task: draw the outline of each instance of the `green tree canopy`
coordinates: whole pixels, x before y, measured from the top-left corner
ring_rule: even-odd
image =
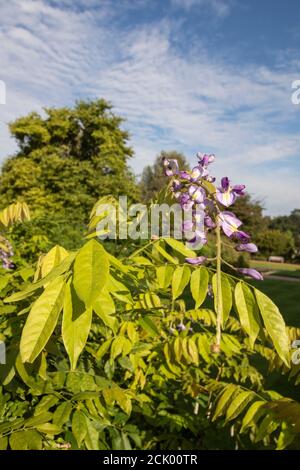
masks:
[[[147,202],[152,199],[155,195],[167,185],[167,181],[163,171],[162,158],[177,159],[180,169],[189,169],[189,165],[187,161],[185,156],[181,153],[174,150],[172,151],[163,151],[157,156],[153,165],[147,165],[143,170],[140,183],[143,200]]]
[[[29,206],[34,220],[30,226],[20,227],[23,232],[17,235],[25,238],[28,233],[33,237],[42,237],[47,236],[51,243],[63,242],[67,248],[73,248],[79,243],[84,227],[82,223],[97,199],[101,196],[111,194],[116,196],[125,194],[133,201],[137,199],[139,190],[133,175],[128,167],[128,161],[134,153],[128,144],[129,134],[121,128],[122,118],[114,114],[109,103],[101,99],[94,101],[80,101],[72,108],[59,108],[45,109],[43,115],[32,113],[13,122],[9,125],[12,136],[16,139],[19,149],[16,155],[8,158],[1,169],[0,184],[1,206],[5,206],[15,201],[25,201]]]

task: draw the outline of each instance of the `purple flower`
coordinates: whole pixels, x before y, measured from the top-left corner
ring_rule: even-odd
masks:
[[[252,268],[238,268],[238,272],[240,272],[240,273],[253,278],[254,279],[259,280],[263,280],[263,277],[261,273],[256,270]]]
[[[215,155],[213,154],[203,154],[199,152],[198,151],[197,156],[198,160],[200,165],[204,167],[206,167],[210,164],[214,162],[215,158]]]
[[[188,190],[190,195],[191,199],[197,203],[201,203],[205,200],[206,196],[205,190],[202,188],[195,185],[191,185]]]
[[[179,170],[178,163],[176,159],[168,159],[164,157],[163,160],[163,164],[165,171],[165,175],[168,176],[173,176],[177,174],[178,174]]]
[[[208,242],[207,241],[206,235],[203,231],[197,230],[196,229],[193,233],[193,237],[189,239],[187,239],[188,243],[188,247],[192,249],[199,249]]]
[[[193,207],[194,203],[194,202],[190,197],[188,193],[183,193],[180,195],[180,199],[179,201],[180,205],[183,210],[189,210]]]
[[[237,239],[241,241],[243,245],[244,244],[248,244],[246,243],[249,242],[250,238],[250,235],[244,231],[238,230],[231,235],[231,238]]]
[[[219,218],[221,222],[221,226],[225,235],[231,238],[234,233],[238,232],[238,228],[242,225],[242,223],[232,212],[226,211],[224,211],[219,214]]]
[[[257,246],[253,243],[242,243],[238,245],[237,244],[236,249],[237,251],[242,252],[256,253],[258,250]]]
[[[206,260],[207,258],[204,256],[197,256],[199,257],[189,258],[185,258],[185,261],[190,264],[195,265],[203,264]]]
[[[245,186],[243,185],[238,185],[231,187],[230,184],[228,177],[223,177],[221,180],[221,187],[217,188],[216,195],[218,201],[223,205],[227,207],[228,207],[234,203],[237,197],[243,195],[244,193]]]
[[[215,221],[214,223],[212,219],[209,215],[205,215],[204,219],[204,223],[207,228],[211,228],[212,229],[216,227]]]
[[[172,183],[172,190],[175,192],[179,191],[182,187],[182,185],[179,180],[175,179]]]
[[[186,171],[180,171],[179,174],[180,178],[183,179],[190,181],[191,179],[191,178],[190,174]]]

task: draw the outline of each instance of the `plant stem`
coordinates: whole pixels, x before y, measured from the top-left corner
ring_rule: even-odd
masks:
[[[216,231],[216,245],[217,251],[216,256],[217,264],[216,268],[217,282],[217,308],[216,331],[216,346],[218,350],[220,348],[221,340],[221,334],[222,312],[222,295],[221,272],[221,239],[220,224],[218,220]]]

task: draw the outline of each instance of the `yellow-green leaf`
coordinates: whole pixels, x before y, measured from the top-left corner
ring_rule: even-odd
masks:
[[[90,331],[92,318],[92,309],[90,308],[86,309],[84,304],[78,298],[70,283],[68,283],[65,293],[65,297],[63,311],[62,332],[62,336],[65,347],[69,357],[72,371],[76,368],[77,361],[86,343]]]
[[[206,297],[208,289],[209,274],[206,268],[201,267],[196,269],[192,273],[190,283],[191,290],[192,296],[195,302],[195,309],[199,308],[204,301]]]
[[[61,311],[63,303],[63,296],[65,288],[65,282],[63,277],[59,277],[51,282],[33,305],[31,309],[23,329],[21,338],[20,347],[21,358],[23,362],[33,362],[40,353],[48,341],[57,323],[59,315]]]
[[[243,282],[238,282],[235,288],[234,297],[235,295],[235,303],[237,311],[238,312],[241,324],[244,330],[249,336],[251,346],[252,348],[260,330],[259,313],[257,304],[253,294],[248,286]]]
[[[179,297],[188,283],[190,279],[190,271],[189,267],[185,266],[177,266],[173,274],[172,281],[172,291],[173,299],[175,299]]]
[[[221,308],[222,324],[224,328],[227,319],[231,310],[232,304],[232,297],[231,286],[227,277],[227,276],[222,273],[221,278],[221,293],[218,292],[217,283],[217,274],[214,274],[212,280],[212,284],[214,296],[214,303],[215,311],[218,312],[218,296],[222,297],[221,298],[220,305]]]
[[[290,343],[288,335],[286,331],[285,323],[281,314],[277,306],[273,302],[272,300],[259,290],[255,289],[255,293],[257,301],[264,324],[267,331],[273,342],[275,348],[278,354],[284,363],[289,367],[290,361],[289,357],[290,349]]]
[[[108,257],[103,247],[96,241],[92,239],[83,246],[79,251],[75,259],[74,268],[73,285],[78,296],[85,304],[86,308],[90,308],[98,298],[108,279],[109,271],[109,264]]]

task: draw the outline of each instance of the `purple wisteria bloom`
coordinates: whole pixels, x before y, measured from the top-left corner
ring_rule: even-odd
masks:
[[[207,258],[204,256],[197,256],[199,257],[189,258],[185,258],[185,261],[189,263],[190,264],[194,265],[198,265],[203,264],[206,260]]]
[[[238,245],[237,244],[236,249],[237,251],[242,252],[256,253],[258,250],[257,246],[253,243],[242,243]]]
[[[197,203],[203,203],[206,197],[206,194],[204,189],[200,187],[195,185],[191,185],[188,190],[190,198]]]
[[[240,272],[240,273],[253,278],[254,279],[259,280],[263,280],[263,277],[261,273],[256,270],[252,268],[237,268],[238,272]]]
[[[178,163],[176,159],[171,159],[163,158],[163,164],[166,177],[167,176],[173,176],[178,174],[179,170],[179,168]]]
[[[238,195],[239,196],[244,195],[244,193],[245,185],[236,185],[232,187],[230,186],[230,182],[228,178],[229,177],[223,177],[221,180],[221,187],[217,188],[216,195],[218,202],[227,207],[228,207],[234,203]]]

